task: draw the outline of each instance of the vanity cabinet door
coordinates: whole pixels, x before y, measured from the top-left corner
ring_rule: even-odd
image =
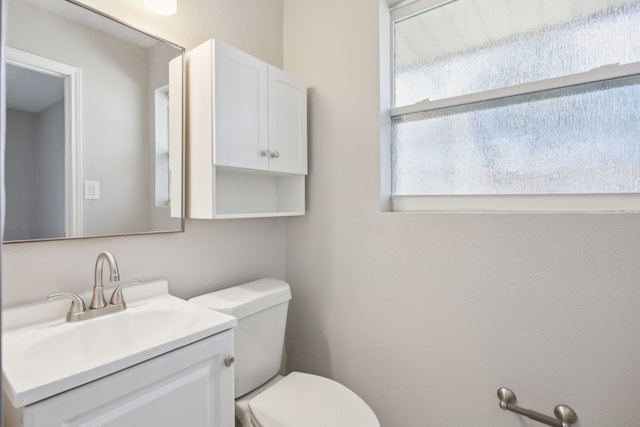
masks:
[[[225,358],[233,354],[233,332],[230,330],[179,349],[72,390],[26,407],[23,413],[23,425],[28,427],[60,426],[151,427],[200,426],[229,427],[234,425],[234,387],[233,366],[225,367]]]

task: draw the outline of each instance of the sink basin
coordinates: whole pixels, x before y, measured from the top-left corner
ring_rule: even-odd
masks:
[[[24,406],[105,376],[233,327],[237,324],[235,318],[197,306],[168,294],[168,285],[166,281],[155,281],[132,287],[125,295],[127,310],[76,323],[68,323],[64,321],[66,313],[57,312],[54,318],[45,319],[39,318],[34,323],[24,324],[24,318],[32,318],[53,307],[55,303],[49,302],[4,310],[2,323],[9,323],[9,329],[3,330],[2,343],[3,371],[3,382],[9,398],[16,408]],[[68,303],[60,307],[68,307]]]
[[[134,347],[144,347],[149,343],[153,343],[165,336],[175,334],[188,328],[192,320],[178,309],[156,307],[152,306],[145,309],[133,309],[80,323],[70,323],[58,324],[34,331],[29,344],[25,347],[24,363],[33,365],[44,366],[47,360],[54,359],[60,364],[72,365],[108,359],[115,356],[125,348]]]

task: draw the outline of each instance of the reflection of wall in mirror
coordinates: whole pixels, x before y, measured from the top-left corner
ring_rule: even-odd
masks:
[[[149,175],[148,149],[141,141],[149,141],[147,101],[148,58],[145,50],[75,22],[39,9],[19,1],[11,1],[9,7],[10,22],[7,33],[7,45],[77,67],[82,69],[82,129],[83,179],[100,181],[101,191],[100,200],[84,200],[83,205],[84,216],[83,235],[111,234],[148,231],[149,191],[148,179]]]
[[[7,109],[7,126],[6,153],[10,161],[6,162],[6,193],[7,207],[4,239],[9,240],[18,240],[63,237],[65,232],[64,199],[57,195],[64,194],[64,102],[60,101],[37,113]]]

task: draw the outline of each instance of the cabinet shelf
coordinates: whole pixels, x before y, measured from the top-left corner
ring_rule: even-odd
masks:
[[[242,169],[236,170],[234,168],[214,167],[215,196],[212,200],[212,218],[246,218],[266,216],[288,216],[304,214],[305,176],[284,174],[259,173]]]
[[[288,216],[299,216],[304,214],[297,212],[258,212],[254,213],[230,214],[220,214],[216,215],[216,219],[240,219],[245,218],[247,219],[254,218],[283,217]]]

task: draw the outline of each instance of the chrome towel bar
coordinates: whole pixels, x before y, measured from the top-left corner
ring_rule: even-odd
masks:
[[[554,427],[569,427],[577,421],[577,414],[569,407],[565,405],[557,405],[554,409],[555,418],[530,410],[519,407],[516,403],[516,397],[513,391],[505,387],[498,388],[497,394],[500,401],[499,405],[504,410],[508,410],[528,417],[529,418]]]

